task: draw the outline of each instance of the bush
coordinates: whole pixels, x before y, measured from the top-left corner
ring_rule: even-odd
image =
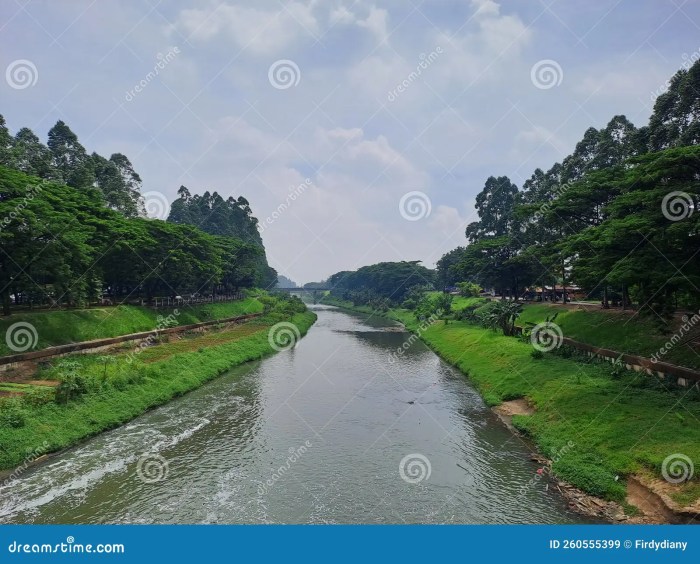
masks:
[[[60,404],[65,404],[72,400],[76,399],[88,391],[88,386],[87,379],[82,375],[75,373],[68,373],[63,376],[60,385],[56,388],[55,401]]]
[[[538,360],[543,358],[544,356],[544,352],[538,349],[533,349],[530,354],[531,357]]]
[[[21,407],[20,401],[18,399],[13,398],[5,400],[0,404],[0,427],[13,428],[20,428],[24,426],[26,421],[26,412]]]
[[[30,387],[24,394],[21,399],[24,404],[31,407],[36,407],[50,403],[55,400],[55,390],[49,387]]]
[[[471,282],[461,282],[456,284],[462,297],[478,297],[483,289],[479,285]]]
[[[479,311],[479,316],[481,324],[487,328],[496,330],[500,328],[505,336],[513,336],[515,328],[515,323],[521,312],[522,304],[515,302],[502,300],[495,302],[490,302]]]
[[[419,321],[427,319],[433,316],[437,318],[442,318],[449,314],[451,310],[452,296],[448,294],[441,294],[434,296],[427,294],[426,293],[415,308],[414,315]]]

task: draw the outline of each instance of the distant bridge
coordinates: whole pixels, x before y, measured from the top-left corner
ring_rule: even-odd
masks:
[[[313,300],[314,305],[323,297],[321,293],[331,290],[331,287],[311,288],[297,287],[293,288],[289,287],[278,287],[273,290],[287,292],[291,294],[296,294],[305,295]]]
[[[325,291],[329,291],[333,289],[329,287],[311,288],[296,287],[294,288],[288,287],[277,287],[272,290],[292,292],[308,292]]]

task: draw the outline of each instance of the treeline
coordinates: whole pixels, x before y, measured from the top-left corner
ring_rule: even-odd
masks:
[[[4,117],[0,114],[0,166],[20,171],[32,176],[65,184],[75,189],[98,188],[102,194],[106,205],[127,217],[145,216],[140,193],[142,182],[126,155],[118,153],[112,154],[108,159],[95,153],[88,154],[75,133],[62,121],[58,121],[48,132],[48,141],[46,146],[29,128],[23,127],[13,136],[9,133]]]
[[[44,146],[26,127],[11,137],[0,115],[0,298],[5,316],[13,304],[36,305],[43,304],[76,306],[95,301],[105,296],[118,301],[191,294],[223,294],[254,286],[272,287],[276,281],[276,272],[268,266],[263,245],[248,203],[244,198],[223,200],[217,193],[193,197],[182,187],[168,222],[145,218],[140,190],[142,181],[125,156],[116,154],[107,159],[95,154],[88,155],[65,123],[59,121],[49,133],[48,145]]]
[[[679,307],[695,309],[700,306],[700,261],[697,255],[700,245],[699,214],[700,168],[700,62],[688,69],[679,71],[670,81],[668,91],[657,98],[649,124],[638,129],[623,116],[615,116],[604,129],[589,128],[573,153],[546,171],[537,168],[520,190],[507,176],[489,177],[475,201],[479,219],[466,228],[467,245],[445,254],[437,264],[439,285],[446,287],[466,280],[495,289],[501,295],[521,296],[526,287],[579,284],[591,298],[601,299],[606,307],[613,292],[625,306],[634,302],[659,314],[667,314]]]
[[[419,264],[420,261],[403,261],[399,262],[385,262],[363,267],[355,271],[343,271],[333,274],[328,278],[327,283],[331,288],[331,295],[340,299],[350,301],[355,305],[368,305],[377,310],[384,311],[395,305],[403,304],[407,299],[418,298],[422,292],[433,287],[435,279],[435,272]]]

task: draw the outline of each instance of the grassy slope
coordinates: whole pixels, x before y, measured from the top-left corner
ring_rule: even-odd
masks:
[[[660,349],[669,339],[672,332],[663,335],[654,319],[628,313],[586,309],[574,309],[544,304],[532,304],[524,307],[519,323],[529,322],[538,323],[558,312],[555,322],[560,326],[565,336],[596,346],[608,348],[622,352],[650,357]],[[664,361],[691,368],[700,369],[700,355],[685,344],[673,347],[663,358]]]
[[[0,425],[0,469],[10,469],[18,466],[28,453],[38,448],[46,441],[52,451],[67,447],[102,431],[119,426],[149,409],[196,388],[237,365],[274,353],[268,341],[268,330],[280,317],[267,317],[218,333],[209,333],[189,339],[180,340],[145,350],[134,364],[127,363],[123,355],[113,356],[115,361],[106,365],[107,375],[102,392],[87,394],[65,405],[59,405],[53,402],[34,407],[24,405],[25,425],[17,429]],[[105,369],[101,359],[93,356],[75,357],[80,373],[99,378]],[[314,313],[308,311],[294,315],[291,321],[297,325],[302,335],[306,333],[317,317]],[[42,376],[49,377],[55,368],[48,368]],[[125,347],[124,352],[134,349]]]
[[[152,330],[157,324],[158,315],[166,317],[173,312],[173,308],[159,310],[143,307],[126,305],[113,307],[63,311],[46,311],[16,314],[0,319],[0,334],[4,335],[8,327],[14,323],[21,321],[30,322],[37,331],[39,340],[36,349],[52,346]],[[183,325],[246,314],[261,312],[264,306],[254,298],[247,298],[239,301],[189,306],[178,308],[177,324]],[[0,341],[0,355],[12,354],[3,337]]]
[[[496,405],[506,400],[527,397],[538,411],[533,416],[514,416],[513,423],[532,438],[543,453],[554,460],[553,470],[561,478],[594,495],[619,500],[625,496],[624,476],[642,470],[649,470],[658,476],[664,459],[673,453],[682,453],[696,461],[700,459],[699,425],[700,417],[700,399],[695,391],[662,389],[648,376],[630,372],[614,379],[607,364],[587,364],[550,354],[539,360],[531,356],[532,347],[526,343],[467,323],[450,321],[436,323],[421,333],[422,339],[443,358],[469,376],[489,405]],[[700,497],[700,483],[697,479],[679,489],[675,497],[680,503],[689,503]],[[411,311],[397,309],[387,313],[414,331],[419,326]],[[557,454],[569,441],[576,445],[557,460]]]

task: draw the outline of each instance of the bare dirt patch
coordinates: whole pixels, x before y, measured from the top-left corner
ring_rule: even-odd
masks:
[[[513,432],[517,432],[512,424],[512,417],[515,415],[532,415],[536,412],[526,398],[519,398],[513,400],[505,401],[498,405],[492,408],[493,411],[506,426]]]

